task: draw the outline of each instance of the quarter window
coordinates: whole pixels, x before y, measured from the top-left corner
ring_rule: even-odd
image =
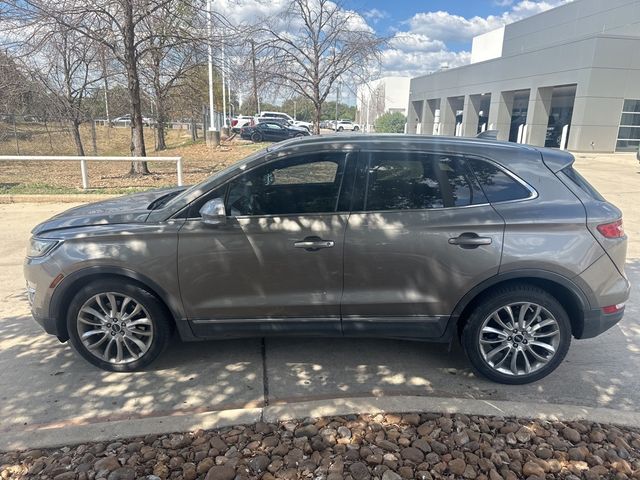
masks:
[[[427,209],[463,206],[487,202],[484,195],[470,175],[461,158],[454,156],[410,152],[406,153],[370,153],[365,200],[365,209],[371,211],[413,209]]]
[[[493,164],[488,162],[476,159],[470,159],[468,162],[483,190],[489,202],[493,203],[523,199],[530,197],[531,193],[526,187],[514,178]]]
[[[257,168],[244,174],[230,183],[226,206],[228,213],[233,216],[258,215],[277,215],[327,213],[336,211],[345,164],[345,153],[331,152],[282,159]]]

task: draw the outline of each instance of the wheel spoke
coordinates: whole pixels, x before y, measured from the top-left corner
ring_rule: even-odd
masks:
[[[131,356],[134,360],[139,358],[139,355],[133,351],[133,350],[127,341],[128,339],[128,337],[123,337],[123,344],[126,348]]]
[[[91,336],[99,334],[104,334],[105,336],[107,332],[105,330],[101,329],[97,329],[95,330],[90,330],[83,333],[81,338],[84,339],[85,339]]]
[[[509,350],[507,351],[500,361],[496,363],[493,365],[495,369],[497,369],[501,367],[502,365],[512,352],[513,348],[511,345],[508,345]]]
[[[78,321],[91,326],[101,326],[105,323],[101,320],[98,320],[98,322],[92,321],[89,319],[84,317],[78,316]]]
[[[541,329],[552,325],[556,325],[557,323],[555,319],[547,319],[536,324],[531,327],[531,332],[533,333]]]
[[[140,318],[128,323],[127,326],[129,327],[133,327],[143,325],[151,325],[151,322],[149,318],[143,317],[144,318]]]
[[[514,348],[512,352],[512,356],[511,360],[510,365],[511,372],[515,375],[518,375],[517,362],[518,353],[521,351],[517,348]]]
[[[110,361],[109,354],[109,352],[113,343],[114,343],[114,337],[110,337],[110,339],[105,348],[103,352],[102,357],[105,361]]]
[[[510,348],[510,345],[507,343],[503,343],[503,344],[490,351],[490,352],[485,355],[488,360],[492,358],[499,353],[507,348]]]
[[[504,307],[505,312],[506,311],[509,318],[510,323],[511,327],[509,328],[513,329],[516,325],[515,317],[514,316],[513,311],[510,305],[508,305]]]
[[[103,322],[106,322],[107,319],[106,316],[100,313],[96,310],[93,308],[88,306],[84,306],[81,310],[81,312],[83,312],[93,316],[99,319]]]
[[[118,337],[115,337],[116,349],[116,363],[121,363],[123,359],[122,339]]]
[[[530,343],[531,347],[535,347],[534,346],[542,348],[548,351],[553,354],[555,353],[555,348],[551,345],[542,342],[534,341]]]
[[[98,295],[94,297],[95,299],[97,304],[104,313],[103,316],[108,317],[110,314],[109,310],[104,306],[101,295]]]
[[[147,347],[145,343],[141,340],[133,336],[127,336],[127,340],[128,339],[138,346],[143,354],[147,349]]]
[[[526,349],[522,351],[522,355],[524,359],[525,367],[525,374],[529,374],[531,371],[531,364],[529,359],[527,353]]]
[[[88,349],[94,349],[103,344],[107,339],[111,338],[110,335],[106,334],[103,337],[96,342],[92,344],[86,344]]]
[[[526,303],[520,306],[520,308],[518,318],[518,326],[521,330],[525,328],[525,317],[531,305],[530,303]]]
[[[482,333],[494,334],[504,338],[507,338],[508,334],[503,331],[494,328],[492,327],[486,326],[482,329]]]
[[[541,306],[537,305],[535,309],[534,313],[529,321],[525,324],[525,328],[528,328],[538,319],[541,312],[542,308]]]
[[[537,360],[542,363],[546,363],[548,360],[546,357],[542,356],[535,351],[535,350],[530,347],[530,345],[526,345],[527,352],[528,352]]]
[[[552,337],[558,335],[556,334],[560,334],[558,329],[555,329],[550,331],[538,333],[533,333],[533,337],[537,339],[544,338]]]
[[[119,314],[121,319],[123,317],[126,311],[126,309],[127,305],[133,300],[129,297],[125,297],[119,309]]]
[[[512,328],[504,323],[500,317],[498,312],[495,312],[491,317],[499,326],[505,330],[511,330]]]
[[[132,318],[143,310],[140,304],[136,304],[136,305],[133,311],[130,313],[122,316],[122,320],[127,321]]]
[[[107,297],[109,301],[110,305],[110,314],[109,314],[111,318],[115,318],[117,314],[117,303],[115,297],[112,293],[107,293]]]

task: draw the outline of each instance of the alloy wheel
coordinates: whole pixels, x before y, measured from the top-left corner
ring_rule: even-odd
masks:
[[[154,323],[144,306],[132,297],[124,294],[113,292],[106,292],[97,294],[89,298],[80,309],[77,316],[77,327],[78,335],[84,347],[94,356],[101,360],[114,364],[126,364],[136,361],[146,354],[150,348],[154,337]]]
[[[557,320],[547,309],[535,303],[525,302],[517,302],[502,306],[487,317],[481,326],[478,340],[481,354],[483,359],[490,368],[505,375],[520,376],[532,374],[547,365],[556,354],[561,341],[560,327]]]

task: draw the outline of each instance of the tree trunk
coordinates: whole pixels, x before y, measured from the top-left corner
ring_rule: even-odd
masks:
[[[75,119],[71,121],[71,131],[78,156],[85,156],[85,153],[80,134],[79,127],[80,122]]]
[[[135,34],[133,18],[133,9],[132,0],[123,0],[121,3],[123,7],[124,19],[123,32],[124,56],[128,90],[131,109],[131,150],[132,156],[141,157],[146,157],[146,152],[144,137],[140,85],[137,62],[137,55],[135,43]],[[147,162],[132,162],[130,172],[133,175],[144,175],[150,173],[148,169]]]
[[[157,96],[156,101],[156,150],[166,150],[165,120],[164,107],[164,100],[161,96]]]
[[[91,136],[93,152],[93,155],[96,156],[98,155],[97,140],[97,133],[96,131],[95,120],[93,119],[90,120],[91,124]]]
[[[314,105],[314,124],[313,126],[314,134],[320,134],[321,109],[321,105]]]

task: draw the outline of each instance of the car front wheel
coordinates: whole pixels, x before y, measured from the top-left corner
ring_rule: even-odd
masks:
[[[135,371],[148,365],[157,358],[167,345],[170,337],[171,329],[166,310],[156,297],[136,284],[112,280],[102,280],[88,284],[77,293],[71,303],[68,311],[67,324],[70,340],[74,348],[89,362],[105,370],[122,372]]]
[[[532,285],[523,284],[504,287],[493,292],[478,305],[469,317],[462,333],[462,344],[475,370],[482,375],[496,382],[508,384],[523,384],[536,381],[546,376],[558,367],[566,355],[571,341],[571,329],[568,315],[556,298],[544,290]]]
[[[256,143],[262,142],[262,136],[260,133],[256,132],[254,132],[251,136],[251,140]]]

